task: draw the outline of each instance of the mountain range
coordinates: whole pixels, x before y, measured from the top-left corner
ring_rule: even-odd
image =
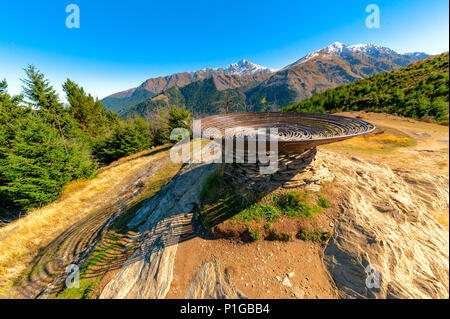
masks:
[[[345,84],[377,74],[394,70],[429,57],[430,55],[419,52],[400,54],[389,48],[368,44],[346,45],[335,41],[329,46],[309,54],[293,63],[279,70],[271,69],[251,62],[244,59],[223,68],[209,68],[191,72],[176,73],[171,75],[147,79],[139,87],[116,93],[103,99],[102,103],[109,108],[117,112],[124,117],[137,113],[142,116],[147,116],[153,114],[157,108],[172,105],[185,106],[195,116],[200,116],[225,112],[275,110],[290,104],[310,97],[315,94],[340,85]]]

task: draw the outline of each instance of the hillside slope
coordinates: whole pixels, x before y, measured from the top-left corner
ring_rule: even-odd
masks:
[[[310,98],[284,108],[283,111],[314,112],[338,112],[352,110],[363,110],[396,114],[419,119],[428,116],[440,120],[448,119],[449,85],[449,54],[445,53],[394,71],[376,75],[350,84],[327,90],[326,92],[317,94]]]
[[[143,101],[153,97],[155,93],[145,90],[140,90],[132,89],[127,91],[118,93],[108,97],[104,98],[101,102],[111,110],[119,114],[131,107]]]
[[[166,109],[171,105],[184,106],[189,110],[194,117],[220,113],[225,112],[224,107],[228,100],[230,112],[245,112],[247,108],[245,95],[241,88],[231,88],[223,90],[219,90],[216,82],[214,78],[211,78],[197,81],[180,88],[173,87],[154,97],[146,100],[118,114],[125,118],[136,114],[143,117],[150,117],[156,113],[160,107]]]
[[[101,169],[97,177],[91,180],[76,181],[66,186],[59,199],[48,205],[30,212],[22,218],[0,227],[0,298],[8,297],[31,298],[46,295],[59,286],[58,280],[68,264],[75,263],[81,267],[102,239],[104,230],[120,215],[136,209],[149,197],[159,190],[178,170],[180,165],[171,163],[167,147],[160,147],[120,159]]]

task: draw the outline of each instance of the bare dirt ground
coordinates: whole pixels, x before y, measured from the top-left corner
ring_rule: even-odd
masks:
[[[174,270],[174,278],[169,292],[166,298],[185,298],[191,280],[202,263],[207,261],[218,260],[224,269],[230,276],[235,287],[249,298],[267,298],[271,299],[300,298],[337,298],[337,294],[333,284],[321,260],[321,254],[322,248],[320,244],[296,240],[290,242],[264,241],[249,243],[240,243],[229,239],[206,240],[196,238],[179,244]],[[281,282],[288,277],[290,285],[286,286]]]

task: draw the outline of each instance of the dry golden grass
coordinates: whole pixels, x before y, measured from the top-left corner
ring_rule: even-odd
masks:
[[[102,168],[94,179],[75,181],[66,186],[58,200],[42,208],[32,211],[25,216],[5,226],[0,229],[0,296],[9,287],[13,285],[14,281],[25,271],[33,258],[37,255],[38,251],[71,225],[93,212],[107,206],[121,191],[125,187],[143,170],[148,169],[154,161],[168,156],[168,150],[164,146],[152,150],[148,150],[119,160],[106,167]]]
[[[382,131],[375,134],[371,134],[360,136],[347,140],[334,144],[327,146],[327,148],[336,149],[336,148],[343,149],[363,151],[372,151],[379,152],[390,151],[396,148],[401,147],[407,147],[412,146],[415,144],[414,140],[406,136],[397,133],[385,131]]]
[[[443,174],[448,175],[448,134],[449,128],[433,123],[429,123],[382,113],[349,112],[340,114],[342,115],[354,117],[362,117],[366,120],[374,124],[378,127],[377,132],[384,131],[382,134],[372,134],[367,136],[354,138],[342,142],[321,146],[326,149],[347,154],[358,157],[387,163],[393,168],[409,168],[420,169],[430,173]]]

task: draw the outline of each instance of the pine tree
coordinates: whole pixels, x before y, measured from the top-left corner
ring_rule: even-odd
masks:
[[[59,101],[56,93],[42,74],[31,65],[26,71],[28,77],[25,81],[24,94],[27,99],[23,106],[21,97],[10,98],[6,91],[7,86],[4,81],[0,86],[0,131],[2,135],[0,142],[0,197],[3,201],[0,206],[22,210],[26,210],[46,204],[57,198],[63,186],[72,180],[91,177],[95,171],[97,166],[90,158],[90,152],[83,133],[76,124],[75,120],[67,111]]]
[[[94,147],[96,156],[104,163],[107,164],[120,158],[126,156],[133,154],[153,146],[153,141],[150,135],[149,124],[139,117],[134,118],[136,119],[131,119],[131,118],[117,126],[111,135],[105,139],[99,141]]]
[[[62,103],[60,103],[57,93],[49,83],[44,74],[39,71],[35,66],[29,65],[25,70],[27,78],[21,80],[24,84],[23,91],[27,100],[28,104],[39,112],[41,117],[58,129],[67,154],[68,153],[65,133],[67,128],[70,127],[70,119],[63,113],[66,113],[63,107]]]
[[[106,109],[99,100],[94,100],[91,94],[86,94],[84,89],[69,79],[63,84],[63,90],[65,91],[67,99],[70,105],[69,111],[83,131],[88,133],[91,136],[96,137],[105,134],[114,126],[118,123],[118,115],[115,113]]]

